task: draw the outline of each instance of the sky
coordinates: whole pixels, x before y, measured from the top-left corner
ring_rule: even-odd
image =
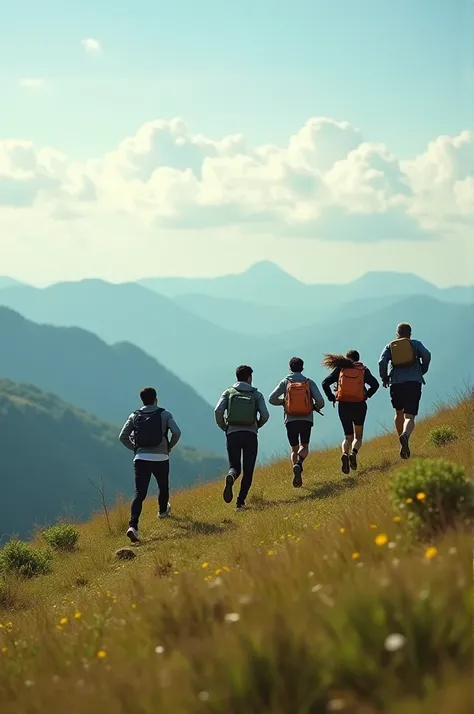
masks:
[[[243,0],[238,3],[227,0],[101,0],[19,0],[2,7],[0,29],[0,273],[37,284],[95,276],[117,281],[152,275],[213,275],[242,270],[258,260],[272,260],[308,282],[347,281],[369,270],[411,270],[440,285],[474,283],[474,3],[470,0]]]

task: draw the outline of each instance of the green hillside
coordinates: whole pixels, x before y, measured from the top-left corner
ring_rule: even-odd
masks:
[[[2,714],[37,713],[66,710],[72,714],[155,714],[329,714],[468,714],[472,697],[471,562],[472,543],[467,521],[458,520],[456,529],[419,539],[407,523],[408,506],[393,509],[386,488],[402,467],[395,438],[390,434],[365,445],[360,455],[360,470],[345,479],[340,475],[338,450],[313,453],[306,466],[303,489],[293,490],[287,461],[257,471],[249,511],[240,514],[222,502],[221,484],[210,484],[173,496],[173,517],[158,523],[151,500],[143,512],[142,545],[131,551],[137,556],[128,562],[115,559],[114,550],[125,543],[121,524],[127,519],[124,507],[113,511],[114,534],[109,533],[102,515],[81,527],[77,552],[54,556],[52,573],[25,581],[6,576],[0,608],[0,697]],[[430,469],[428,459],[440,459],[471,468],[470,427],[473,406],[466,402],[456,408],[443,410],[417,428],[413,440],[413,461]],[[439,447],[429,438],[433,428],[448,426],[455,439]],[[421,512],[428,495],[412,492]]]
[[[143,386],[152,385],[158,389],[160,403],[171,411],[176,418],[183,433],[182,443],[204,451],[216,452],[222,450],[222,435],[215,426],[211,406],[190,387],[154,359],[132,344],[122,343],[110,346],[94,335],[78,328],[61,328],[37,324],[25,319],[11,310],[0,307],[0,333],[3,337],[0,352],[0,375],[13,381],[31,383],[43,390],[56,394],[63,400],[94,414],[104,420],[121,425],[132,411],[139,406],[139,391]]]
[[[0,380],[0,478],[2,494],[0,510],[0,541],[12,533],[24,536],[37,524],[48,524],[65,515],[81,520],[87,518],[101,506],[97,501],[98,494],[89,479],[99,486],[102,478],[108,503],[112,505],[120,493],[128,499],[133,490],[133,474],[130,454],[118,442],[118,428],[72,406],[33,386]],[[178,447],[172,457],[171,485],[176,489],[218,476],[225,466],[223,460],[185,447]]]

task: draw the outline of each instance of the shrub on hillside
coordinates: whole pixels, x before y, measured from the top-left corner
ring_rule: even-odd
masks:
[[[79,537],[79,531],[73,526],[69,524],[58,524],[49,528],[42,533],[43,538],[50,546],[56,550],[69,552],[74,550],[77,544]]]
[[[438,447],[446,446],[447,444],[451,443],[457,439],[457,433],[454,427],[450,426],[442,426],[438,427],[431,429],[428,435],[428,442],[432,445]]]
[[[40,575],[49,573],[51,570],[52,552],[49,548],[37,549],[19,540],[15,540],[7,543],[0,551],[0,572],[9,573],[13,573],[24,578],[29,578]]]
[[[441,531],[454,524],[461,519],[465,519],[471,516],[474,505],[474,486],[467,476],[463,467],[445,460],[434,460],[425,459],[416,462],[412,465],[396,474],[389,486],[392,499],[396,507],[405,509],[408,514],[408,520],[421,532],[430,533]]]

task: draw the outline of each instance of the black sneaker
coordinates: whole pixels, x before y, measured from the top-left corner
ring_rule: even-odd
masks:
[[[303,482],[302,479],[302,468],[301,464],[298,462],[297,463],[293,465],[293,472],[294,476],[293,481],[293,485],[296,489],[301,487]]]
[[[349,455],[349,460],[350,468],[355,471],[356,469],[357,471],[357,454],[353,452],[350,454]]]
[[[233,499],[233,492],[234,478],[232,474],[227,474],[225,482],[225,486],[223,494],[223,498],[226,503],[231,503]]]
[[[411,454],[409,446],[409,438],[407,434],[402,434],[399,439],[400,443],[400,457],[405,460],[410,458]]]
[[[341,466],[342,472],[346,475],[350,473],[350,468],[349,455],[347,454],[342,454],[341,459]]]

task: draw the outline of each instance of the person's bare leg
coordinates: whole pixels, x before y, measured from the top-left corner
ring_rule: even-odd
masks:
[[[294,476],[293,481],[293,485],[296,489],[302,486],[302,460],[300,456],[300,451],[302,447],[298,443],[298,445],[292,447],[291,459],[293,466],[293,474]]]
[[[403,433],[410,437],[415,427],[415,415],[405,414]]]
[[[362,444],[363,438],[363,426],[354,425],[354,439],[352,443],[352,452],[357,453],[360,449]]]
[[[295,445],[297,446],[291,446],[291,451],[290,458],[292,466],[296,464],[298,460],[299,446],[300,445]]]
[[[342,444],[341,469],[344,474],[349,474],[350,470],[349,456],[351,445],[352,439],[352,435],[345,435],[345,438]]]
[[[309,444],[303,444],[299,447],[298,454],[299,460],[302,462],[306,459],[309,453]]]
[[[350,453],[351,445],[351,441],[352,437],[348,435],[346,435],[344,440],[341,446],[343,455],[344,454],[348,454]]]
[[[395,416],[395,426],[397,433],[399,437],[402,435],[404,427],[405,419],[405,414],[403,410],[397,410]]]
[[[357,456],[358,452],[361,447],[363,438],[363,426],[354,425],[354,437],[352,443],[351,453],[349,454],[349,458],[350,468],[353,470],[357,470]]]

